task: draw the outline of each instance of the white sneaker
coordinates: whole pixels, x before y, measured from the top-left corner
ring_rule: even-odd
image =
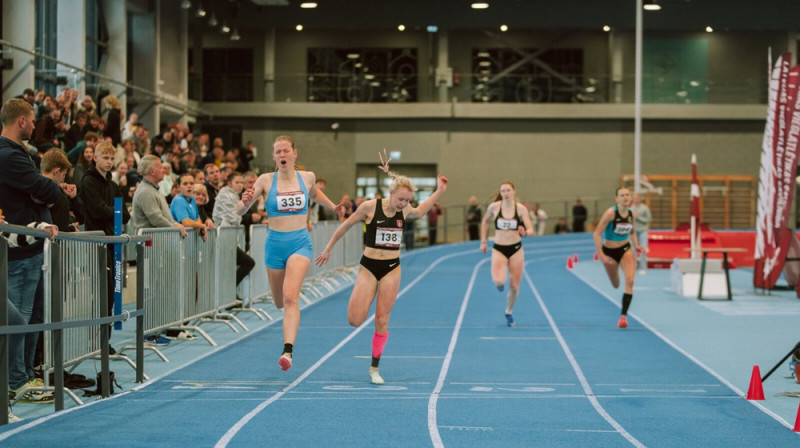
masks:
[[[370,369],[369,372],[370,380],[372,384],[378,385],[382,385],[384,384],[384,380],[383,379],[380,375],[378,370],[376,370]]]
[[[22,419],[13,414],[10,405],[8,408],[8,423],[14,423],[22,421]]]

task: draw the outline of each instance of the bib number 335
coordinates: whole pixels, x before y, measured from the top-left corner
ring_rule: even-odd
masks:
[[[277,207],[279,212],[295,212],[300,211],[304,208],[305,202],[305,196],[302,191],[295,192],[277,193]]]

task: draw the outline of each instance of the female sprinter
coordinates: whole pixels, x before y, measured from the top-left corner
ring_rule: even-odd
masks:
[[[269,283],[275,305],[279,309],[285,309],[283,322],[284,348],[278,363],[282,370],[288,370],[292,364],[292,353],[299,325],[300,315],[298,300],[304,278],[311,264],[312,244],[307,225],[308,201],[312,200],[342,215],[345,209],[333,203],[324,193],[317,189],[315,173],[307,171],[301,171],[296,168],[297,151],[291,138],[287,136],[278,136],[273,145],[273,158],[277,167],[275,172],[266,173],[259,176],[252,188],[245,191],[235,210],[240,216],[247,211],[255,200],[263,194],[266,198],[266,208],[270,227],[265,244],[265,261]]]
[[[372,341],[372,361],[369,373],[372,384],[379,385],[385,383],[378,371],[379,361],[388,338],[388,321],[398,293],[401,277],[399,253],[405,219],[423,217],[439,199],[446,189],[448,180],[442,175],[438,175],[436,191],[427,199],[417,207],[410,207],[409,203],[414,197],[415,188],[407,177],[395,174],[389,171],[389,158],[381,156],[382,168],[394,181],[390,187],[390,196],[386,199],[371,199],[362,203],[347,220],[339,226],[324,249],[316,259],[317,265],[322,266],[329,260],[330,254],[337,241],[354,225],[362,221],[366,222],[365,247],[356,281],[349,301],[348,312],[348,321],[353,327],[358,327],[366,320],[369,310],[377,292],[377,302],[375,314],[375,330]]]
[[[621,267],[625,280],[625,286],[622,300],[621,315],[618,322],[618,328],[624,328],[628,326],[626,315],[632,299],[636,264],[631,245],[631,237],[636,251],[646,250],[639,246],[636,234],[633,230],[634,214],[629,208],[631,201],[631,194],[627,188],[618,188],[616,192],[615,205],[604,212],[594,232],[594,241],[600,259],[603,263],[608,276],[615,289],[620,286],[619,267]]]
[[[527,208],[522,204],[517,202],[515,198],[516,189],[510,181],[506,181],[501,184],[499,192],[494,202],[489,205],[481,224],[481,239],[480,248],[482,252],[486,254],[488,229],[489,223],[494,221],[495,231],[495,236],[491,258],[491,273],[493,282],[497,287],[499,291],[503,291],[508,272],[510,281],[505,312],[506,322],[509,327],[514,325],[512,311],[518,295],[524,266],[524,250],[522,246],[521,237],[535,235],[536,233]]]

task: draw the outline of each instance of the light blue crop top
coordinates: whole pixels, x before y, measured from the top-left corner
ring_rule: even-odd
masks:
[[[277,192],[277,182],[278,174],[274,173],[272,184],[267,198],[266,205],[267,216],[270,218],[284,216],[307,214],[308,210],[308,192],[300,173],[296,172],[301,191],[283,192]]]

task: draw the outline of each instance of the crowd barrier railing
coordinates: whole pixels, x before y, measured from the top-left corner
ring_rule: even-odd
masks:
[[[312,262],[305,280],[299,297],[306,303],[310,303],[309,296],[319,297],[336,290],[349,282],[354,282],[357,264],[363,251],[363,230],[361,226],[353,226],[336,245],[327,264],[322,267],[317,267],[314,261],[325,247],[340,223],[336,221],[320,221],[314,227],[310,234],[312,239],[313,249]],[[253,225],[250,229],[251,233],[250,254],[256,264],[249,276],[250,285],[247,296],[243,296],[245,304],[255,304],[261,302],[271,302],[272,296],[266,272],[264,243],[268,232],[268,225]]]
[[[8,306],[0,306],[0,361],[0,409],[6,409],[10,402],[8,391],[9,383],[8,335],[38,332],[44,332],[43,386],[33,390],[53,391],[55,410],[63,410],[65,393],[78,404],[83,403],[76,395],[64,387],[64,366],[76,365],[85,359],[99,354],[101,361],[101,397],[110,396],[109,365],[109,332],[104,330],[110,324],[136,317],[138,330],[143,321],[144,311],[140,305],[133,312],[129,311],[113,316],[108,316],[107,304],[108,300],[107,279],[106,245],[136,242],[137,252],[141,255],[142,244],[148,241],[146,237],[110,236],[88,232],[75,233],[62,233],[54,240],[45,240],[43,267],[44,320],[43,324],[8,325]],[[0,238],[0,296],[8,303],[8,246],[6,238]],[[47,238],[49,233],[41,230],[7,224],[0,224],[0,232]],[[142,366],[143,348],[140,336],[137,350],[136,363],[127,359],[136,369],[136,382],[144,381]],[[0,411],[0,424],[8,424],[8,414]],[[54,385],[49,385],[49,372],[54,374]]]

